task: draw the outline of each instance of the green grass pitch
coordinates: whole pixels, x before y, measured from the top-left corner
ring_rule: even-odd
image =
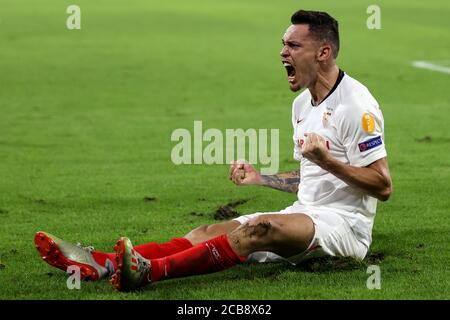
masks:
[[[450,61],[450,3],[444,0],[416,1],[198,1],[144,1],[80,0],[75,3],[81,7],[81,30],[66,29],[67,8],[73,1],[49,1],[1,0],[0,10],[0,299],[419,299],[448,299],[450,295],[450,115],[449,74],[414,68],[411,63],[416,60],[434,61],[447,66]],[[242,199],[250,200],[237,208],[241,214],[282,209],[294,202],[294,195],[257,187],[235,187],[227,178],[227,165],[174,165],[170,160],[172,131],[177,128],[192,129],[194,120],[202,120],[204,128],[280,128],[280,171],[294,170],[298,164],[292,159],[291,104],[296,94],[289,92],[285,71],[280,62],[281,38],[292,13],[299,8],[326,10],[339,20],[342,44],[338,64],[346,72],[368,86],[381,105],[384,114],[386,142],[395,192],[388,203],[379,203],[369,260],[360,264],[349,261],[323,261],[322,265],[294,268],[280,264],[242,265],[221,273],[161,282],[136,293],[115,293],[107,282],[83,283],[80,290],[67,290],[65,273],[42,263],[33,245],[35,231],[44,230],[66,239],[109,251],[120,236],[127,235],[136,244],[151,241],[164,241],[183,235],[196,226],[215,222],[213,212],[219,205]],[[381,269],[381,290],[369,290],[366,286],[368,264],[378,264]],[[366,7],[375,3],[381,7],[381,30],[368,30]]]

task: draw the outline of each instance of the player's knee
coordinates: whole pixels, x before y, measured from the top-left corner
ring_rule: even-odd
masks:
[[[229,239],[230,243],[235,250],[239,255],[245,256],[253,252],[258,251],[263,251],[271,247],[272,238],[272,234],[274,227],[273,223],[268,219],[264,219],[256,218],[242,225],[236,229],[232,231],[229,235]]]
[[[250,223],[246,225],[244,231],[246,235],[247,236],[251,238],[266,237],[269,233],[272,227],[270,221],[255,221],[254,223]]]
[[[197,238],[198,239],[202,239],[207,236],[208,228],[211,226],[207,225],[203,225],[194,229],[188,233],[185,237],[186,238],[192,242],[195,242]]]
[[[262,217],[257,217],[242,226],[242,235],[246,240],[255,245],[264,245],[272,241],[278,227],[277,223],[271,219],[266,218]]]

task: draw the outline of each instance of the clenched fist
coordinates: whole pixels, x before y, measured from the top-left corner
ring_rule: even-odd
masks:
[[[259,185],[262,183],[262,179],[260,173],[255,170],[251,164],[244,160],[234,161],[230,164],[230,174],[229,179],[233,181],[237,185]]]
[[[305,133],[305,140],[302,146],[302,155],[306,158],[320,166],[320,165],[324,163],[330,155],[326,145],[325,139],[321,136],[317,134],[313,133]]]

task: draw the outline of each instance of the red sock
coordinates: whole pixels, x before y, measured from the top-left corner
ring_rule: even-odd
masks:
[[[162,244],[158,244],[154,242],[152,242],[140,245],[134,246],[134,249],[139,253],[146,259],[156,259],[161,258],[183,251],[192,247],[191,242],[185,238],[175,238],[167,242]]]
[[[190,241],[184,238],[175,238],[170,241],[162,244],[158,244],[154,242],[152,242],[136,246],[134,248],[137,252],[141,254],[144,258],[149,259],[156,259],[161,258],[183,251],[192,247],[192,245]],[[106,268],[106,262],[108,258],[113,264],[114,270],[117,267],[115,259],[115,253],[108,253],[93,251],[92,254],[95,261],[100,265]]]
[[[245,257],[238,256],[229,243],[227,235],[225,234],[204,242],[184,251],[158,259],[151,259],[151,276],[152,282],[170,278],[175,278],[210,273],[224,270],[237,264],[245,261]]]
[[[116,254],[114,253],[106,253],[102,252],[92,251],[91,253],[95,261],[100,265],[106,268],[112,273],[117,267],[117,265],[115,259]],[[107,263],[107,260],[112,261],[109,263]]]

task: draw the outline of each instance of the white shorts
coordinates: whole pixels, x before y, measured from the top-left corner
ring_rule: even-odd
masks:
[[[279,212],[271,212],[257,213],[241,216],[233,220],[244,224],[259,216],[267,214],[282,214],[301,213],[310,217],[314,223],[315,229],[315,234],[309,246],[305,251],[287,259],[284,258],[271,252],[255,252],[248,257],[247,261],[268,262],[283,260],[296,264],[311,258],[326,256],[330,256],[353,257],[359,260],[364,259],[369,248],[357,238],[347,221],[340,214],[333,212],[299,212],[297,206],[293,205]]]

